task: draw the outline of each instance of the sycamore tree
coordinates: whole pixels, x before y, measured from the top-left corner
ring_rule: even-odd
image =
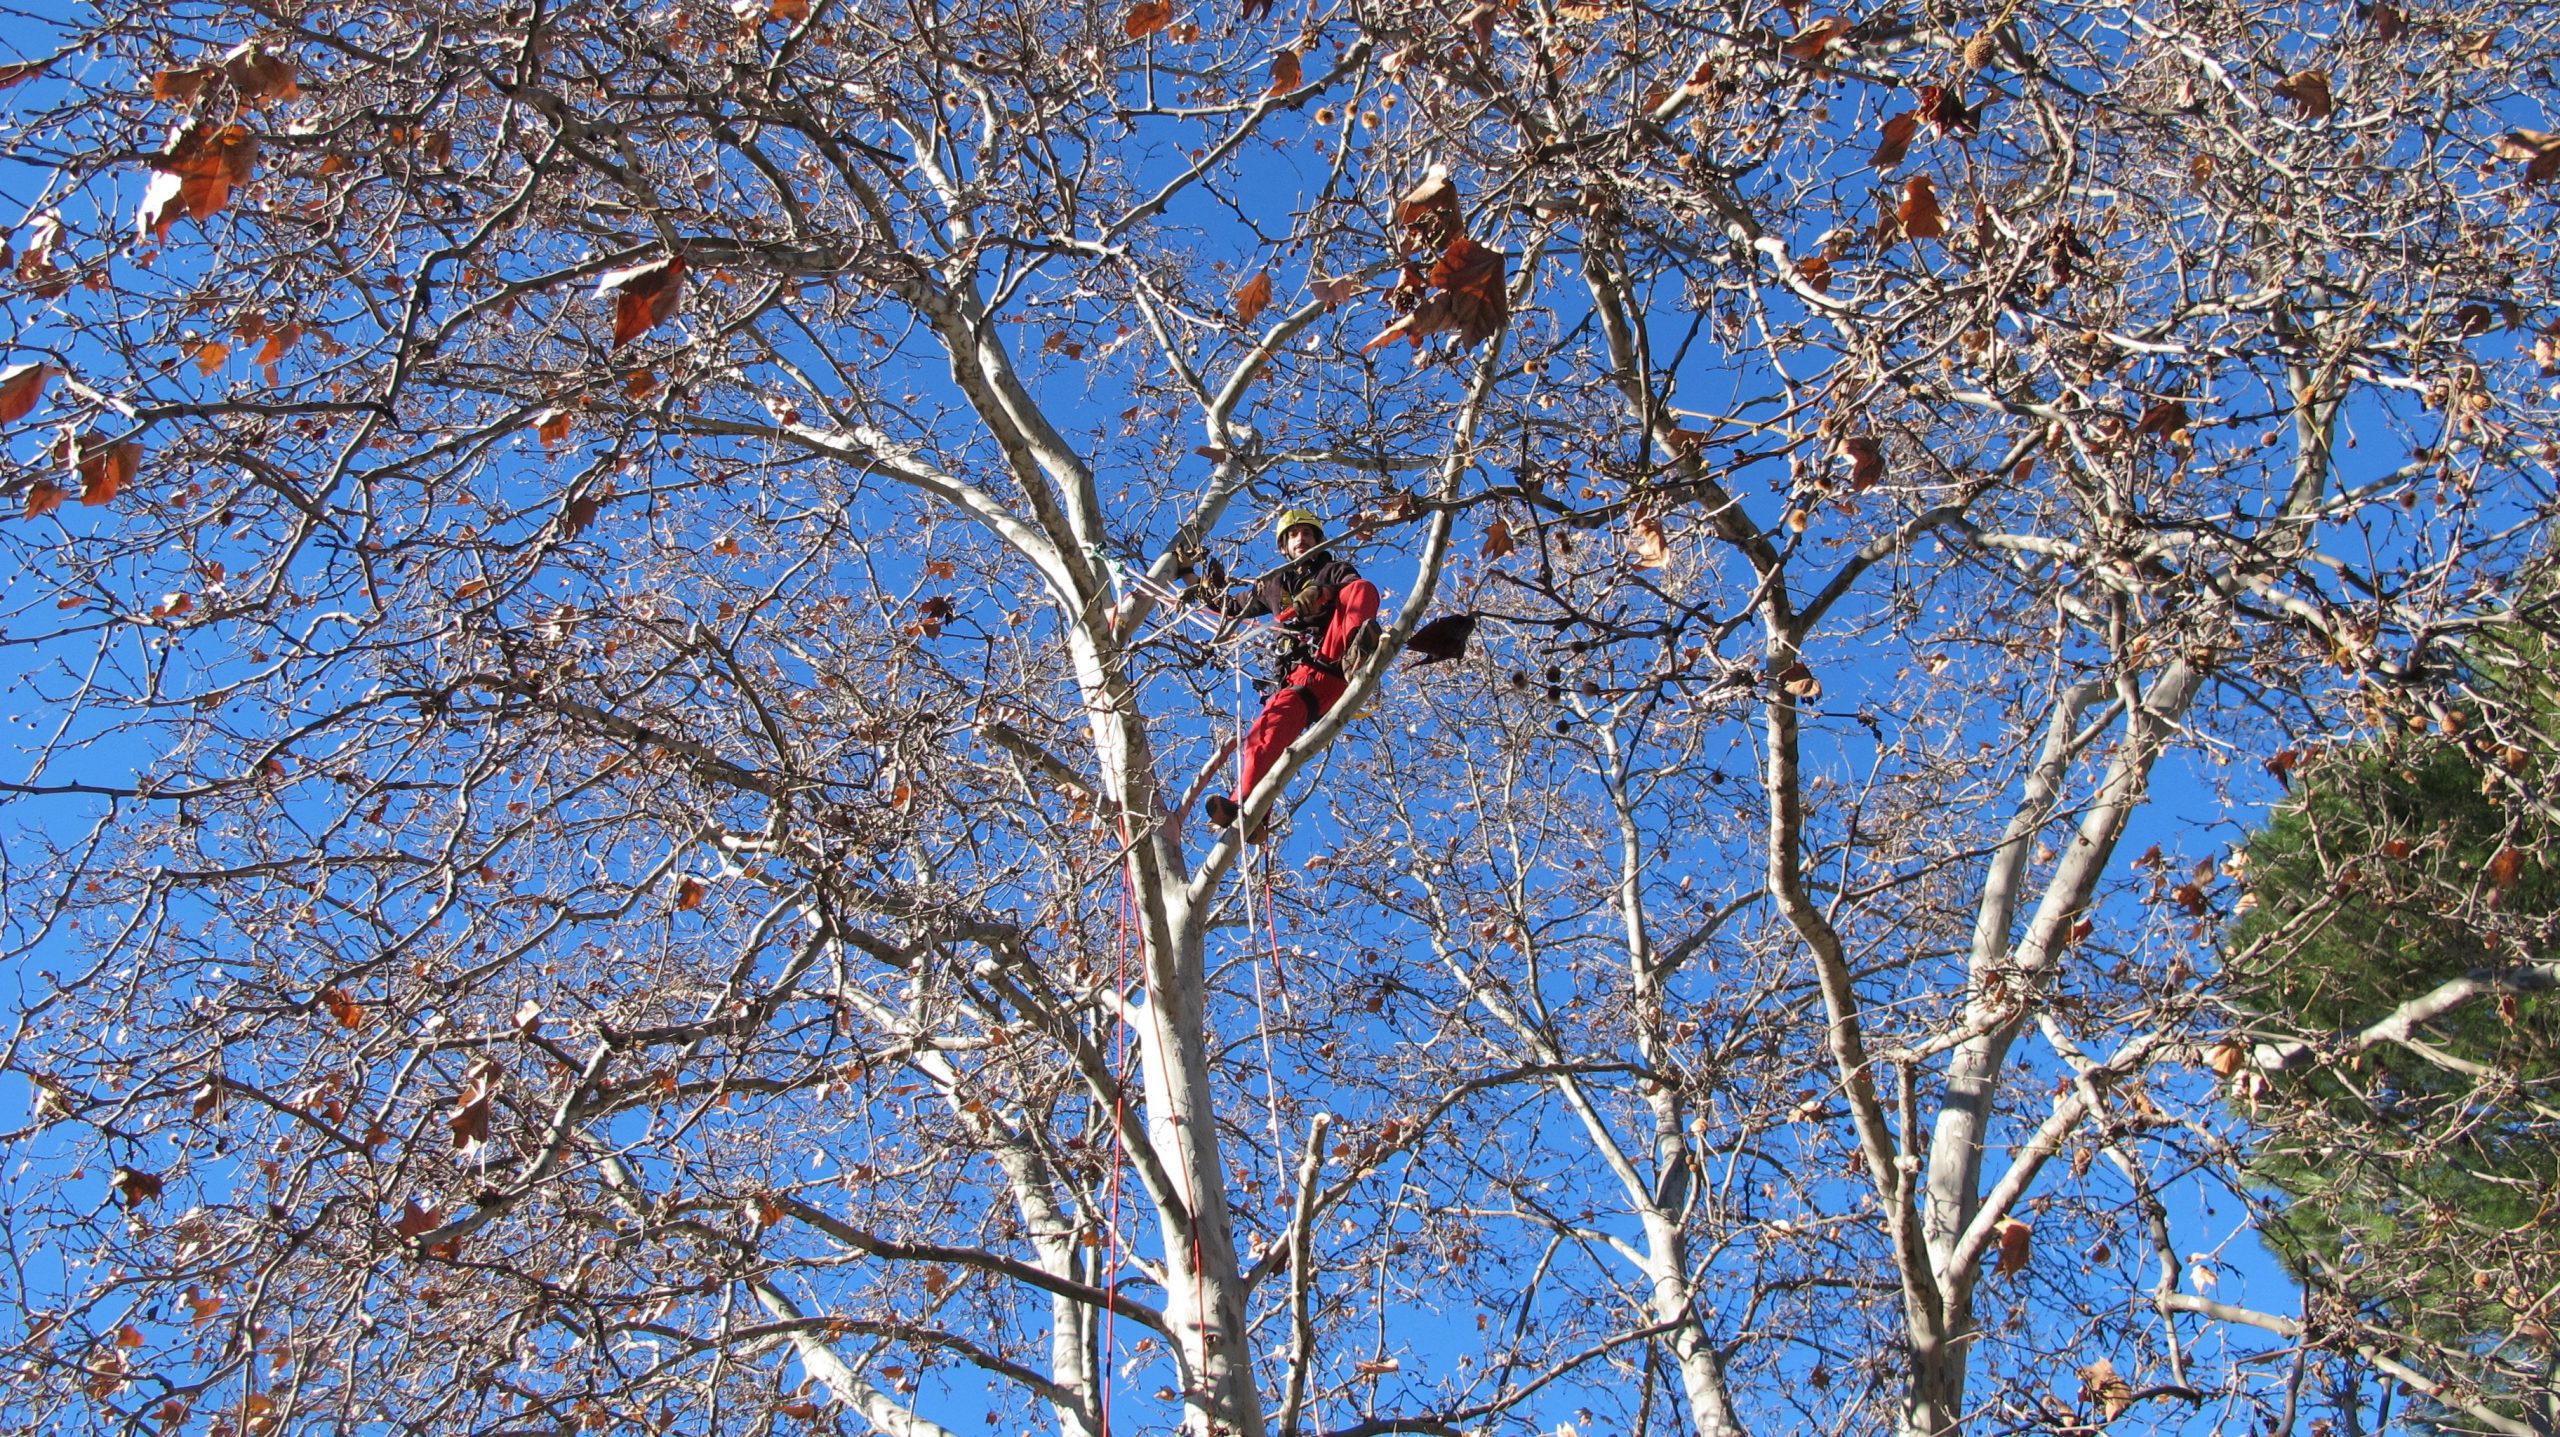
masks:
[[[22,978],[2,1065],[27,1100],[7,1180],[12,1424],[94,1431],[879,1431],[1496,1432],[1584,1420],[1721,1432],[2073,1428],[2278,1415],[2225,1326],[2279,1329],[2500,1424],[2430,1357],[2191,1291],[2163,1194],[2246,1184],[2209,1072],[2212,856],[2123,853],[2150,814],[2212,819],[2284,739],[2413,687],[2534,545],[2549,477],[2553,27],[2543,5],[1644,5],[763,3],[115,4],[12,36],[6,339],[7,948]],[[1257,529],[1283,501],[1318,507],[1387,595],[1385,644],[1244,806],[1280,834],[1258,854],[1197,816],[1245,713],[1243,644],[1166,601],[1204,546],[1258,569]],[[1439,671],[1392,665],[1437,610],[1474,615],[1476,649]]]

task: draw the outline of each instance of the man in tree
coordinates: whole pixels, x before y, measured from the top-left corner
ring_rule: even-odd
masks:
[[[1287,562],[1250,583],[1226,590],[1216,569],[1184,596],[1240,619],[1272,615],[1281,637],[1261,712],[1242,741],[1242,763],[1234,796],[1214,795],[1206,801],[1207,814],[1219,829],[1232,825],[1262,776],[1307,726],[1337,703],[1346,687],[1346,662],[1357,662],[1353,649],[1377,616],[1379,593],[1350,562],[1328,552],[1321,519],[1309,509],[1289,508],[1274,519],[1277,542]],[[1263,829],[1258,825],[1251,837],[1259,842]]]

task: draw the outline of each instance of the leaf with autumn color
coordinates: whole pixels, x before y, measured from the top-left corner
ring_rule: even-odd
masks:
[[[53,60],[16,61],[0,65],[0,89],[9,88],[43,73],[51,67]]]
[[[2025,1270],[2030,1260],[2032,1237],[2031,1224],[2015,1218],[2003,1218],[1998,1226],[1996,1274],[2011,1275]]]
[[[687,270],[682,255],[671,255],[661,260],[614,271],[600,279],[597,293],[614,299],[612,346],[618,350],[670,318],[678,307]]]
[[[154,173],[135,218],[139,233],[162,240],[181,213],[202,223],[227,206],[232,190],[254,177],[259,145],[256,137],[240,124],[214,125],[201,120],[189,120],[174,129],[162,152],[149,161]]]
[[[1888,171],[1902,163],[1912,142],[1916,136],[1920,120],[1916,113],[1906,112],[1889,117],[1881,126],[1878,144],[1869,161],[1871,167]]]
[[[1885,463],[1878,439],[1871,435],[1860,434],[1847,437],[1842,443],[1842,453],[1849,463],[1851,488],[1855,491],[1864,492],[1881,481],[1885,473]]]
[[[405,1200],[402,1212],[391,1224],[395,1233],[405,1239],[415,1239],[435,1230],[441,1223],[441,1214],[436,1208],[421,1205],[413,1195]]]
[[[77,471],[82,481],[81,503],[91,506],[103,505],[112,500],[137,474],[142,457],[142,447],[138,440],[127,439],[93,452],[83,445]]]
[[[1461,236],[1441,255],[1427,277],[1430,284],[1444,293],[1447,326],[1456,332],[1461,343],[1477,344],[1497,333],[1508,320],[1508,295],[1505,282],[1505,254]]]
[[[38,480],[26,490],[21,517],[31,519],[53,514],[59,509],[65,496],[63,487],[50,480]]]
[[[1505,520],[1497,517],[1485,530],[1481,557],[1489,560],[1503,557],[1516,552],[1516,545],[1511,528]]]
[[[2328,118],[2334,111],[2335,107],[2331,83],[2326,73],[2317,69],[2302,71],[2289,76],[2272,87],[2275,94],[2292,102],[2307,120],[2316,121]]]
[[[2136,436],[2172,435],[2188,426],[2191,416],[2186,403],[2176,400],[2158,400],[2147,404],[2134,429]]]
[[[2082,1386],[2082,1402],[2097,1406],[2105,1419],[2112,1420],[2120,1416],[2132,1406],[2135,1392],[2131,1384],[2118,1374],[2110,1359],[2102,1358],[2077,1370]]]
[[[129,1167],[119,1167],[110,1177],[110,1186],[128,1209],[135,1208],[147,1201],[155,1201],[163,1197],[164,1180],[157,1174]]]
[[[1233,298],[1236,320],[1239,326],[1251,326],[1269,306],[1273,297],[1273,284],[1270,272],[1266,269],[1257,272],[1238,288]]]
[[[2510,846],[2500,848],[2487,864],[2487,871],[2492,883],[2499,889],[2510,889],[2523,877],[2524,865],[2523,853]]]
[[[2500,157],[2524,165],[2527,181],[2534,183],[2546,183],[2560,177],[2560,135],[2526,128],[2504,134],[2496,143],[2495,151]]]
[[[1656,569],[1667,567],[1672,560],[1672,551],[1663,523],[1658,517],[1645,516],[1632,520],[1625,536],[1625,544],[1631,561],[1637,568]]]
[[[363,1005],[341,989],[329,987],[321,990],[317,997],[330,1016],[342,1029],[357,1030],[365,1026],[366,1014]]]
[[[494,1096],[504,1072],[494,1059],[483,1056],[474,1059],[466,1071],[464,1088],[457,1096],[446,1117],[456,1148],[468,1151],[489,1140],[494,1107]]]
[[[1959,91],[1938,85],[1924,85],[1919,92],[1920,116],[1938,136],[1962,139],[1978,134],[1981,106],[1965,106]]]
[[[244,42],[225,55],[220,62],[220,69],[242,103],[251,108],[299,98],[298,65],[289,58],[275,54],[254,42]]]
[[[32,411],[53,371],[53,366],[38,362],[17,365],[0,372],[0,425],[15,422]]]
[[[1271,77],[1264,94],[1275,97],[1286,95],[1298,89],[1302,83],[1302,62],[1297,50],[1290,48],[1284,48],[1274,53],[1271,62]]]
[[[1818,62],[1827,50],[1851,29],[1851,22],[1842,17],[1832,16],[1823,18],[1801,32],[1782,46],[1782,53],[1791,59],[1810,64]]]
[[[1945,232],[1944,217],[1936,195],[1933,178],[1919,174],[1906,181],[1897,213],[1902,233],[1913,239],[1943,238]]]
[[[1441,251],[1462,234],[1463,220],[1458,189],[1445,172],[1436,170],[1398,199],[1395,219],[1404,232],[1404,247],[1408,253]]]
[[[1316,279],[1309,282],[1310,291],[1329,308],[1337,307],[1363,290],[1360,283],[1355,277],[1340,277],[1331,279]]]
[[[1142,0],[1125,13],[1122,24],[1124,35],[1133,40],[1146,38],[1170,27],[1173,16],[1172,0]]]

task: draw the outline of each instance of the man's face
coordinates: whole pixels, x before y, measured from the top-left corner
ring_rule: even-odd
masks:
[[[1291,559],[1301,557],[1321,544],[1321,532],[1311,525],[1300,524],[1291,526],[1280,537],[1279,543],[1284,555]]]

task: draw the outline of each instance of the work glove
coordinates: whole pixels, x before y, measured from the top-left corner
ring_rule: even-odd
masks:
[[[1181,598],[1187,603],[1215,608],[1224,596],[1228,583],[1228,573],[1223,563],[1212,555],[1197,561],[1196,568],[1188,565],[1176,571],[1180,574],[1198,573],[1196,580],[1181,591]]]

